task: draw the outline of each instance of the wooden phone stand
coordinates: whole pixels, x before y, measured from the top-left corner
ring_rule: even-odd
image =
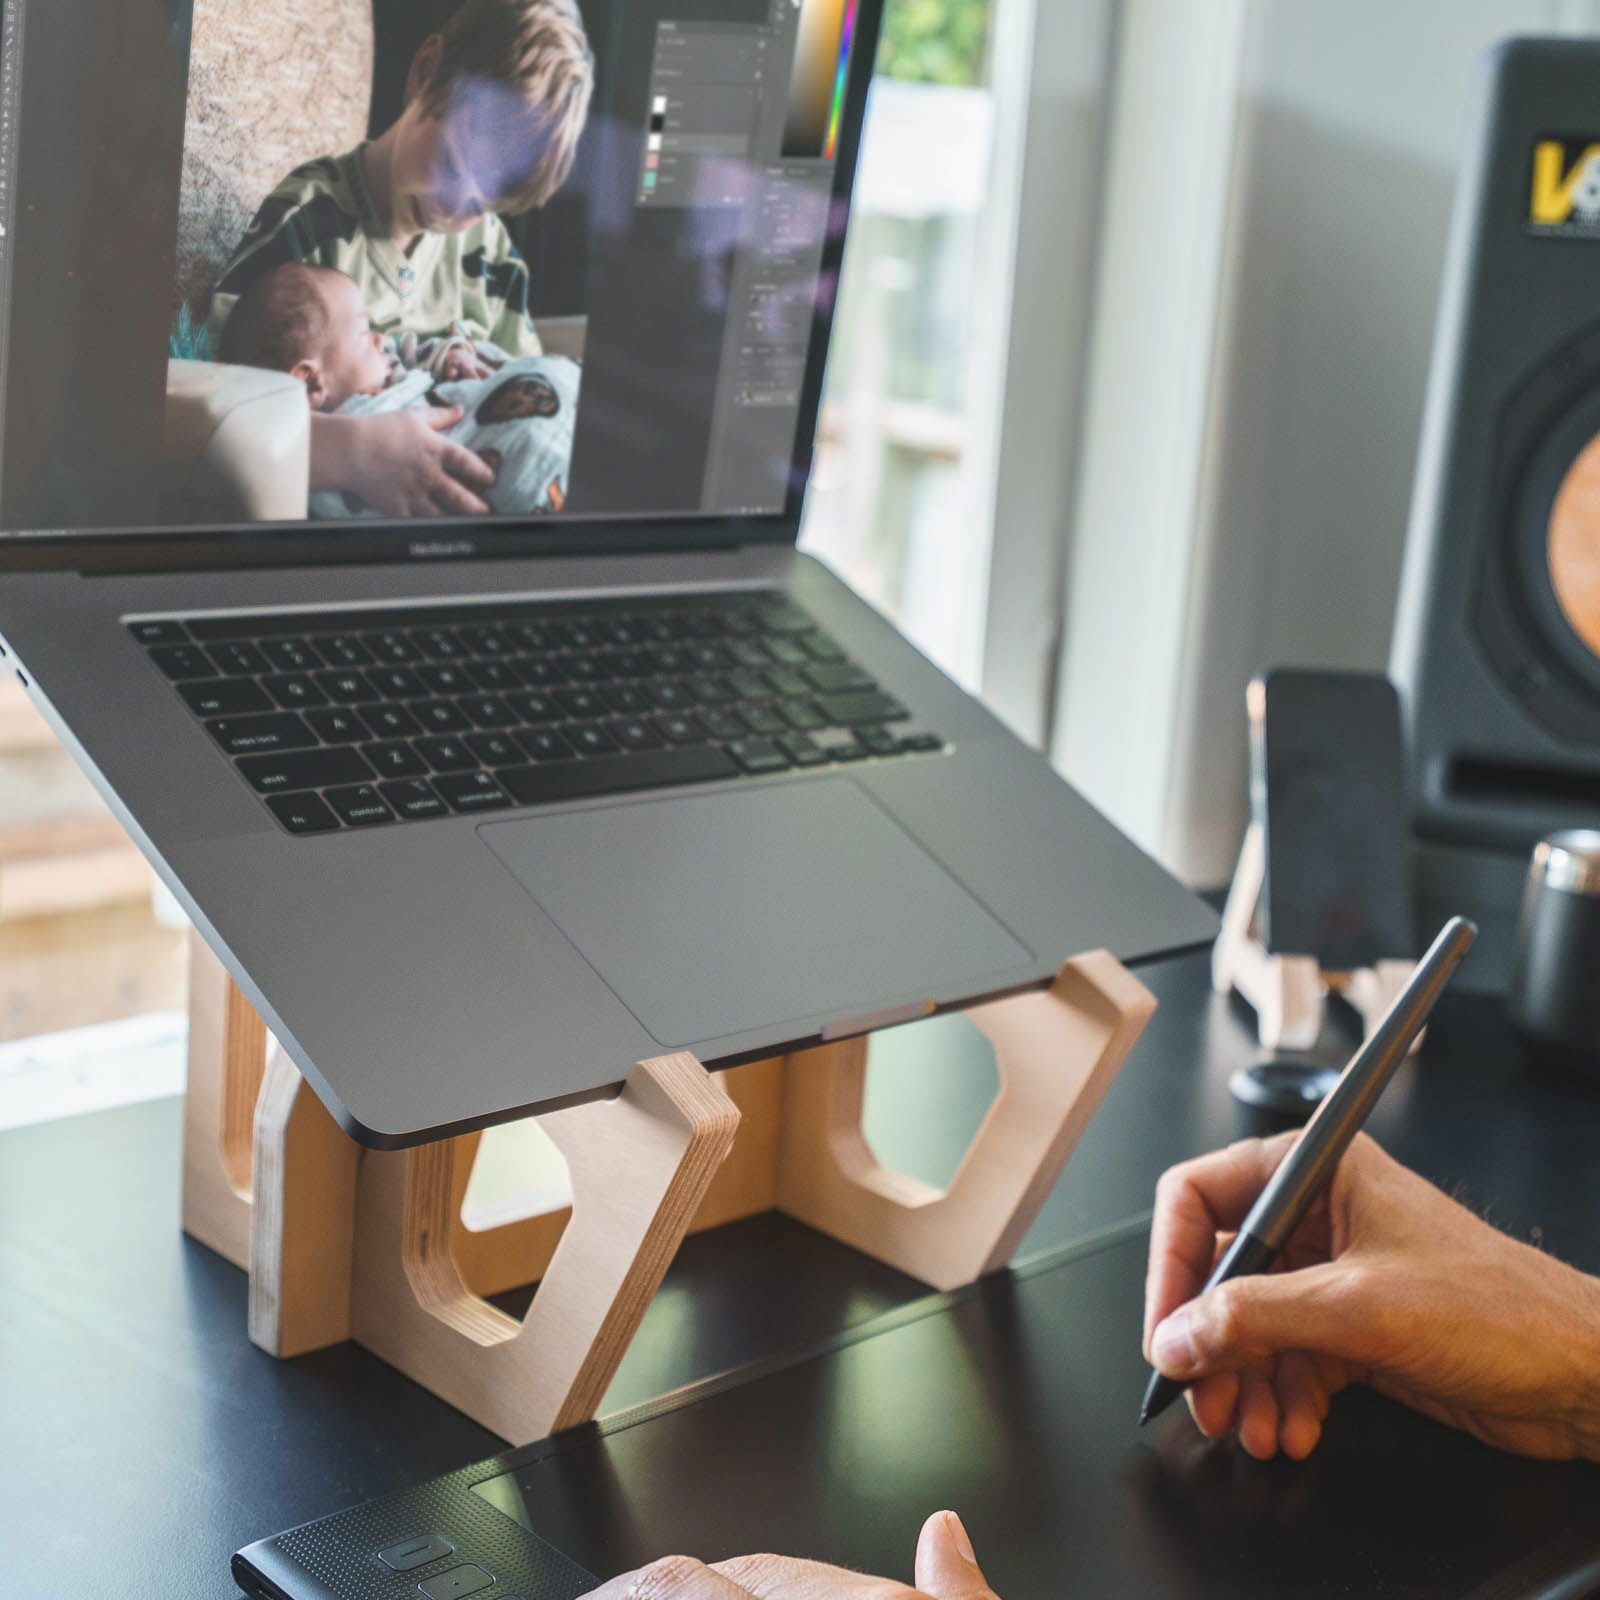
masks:
[[[867,1041],[857,1038],[712,1074],[686,1052],[638,1062],[616,1098],[543,1114],[536,1119],[567,1160],[572,1205],[474,1234],[460,1217],[479,1134],[462,1135],[400,1152],[362,1150],[341,1132],[203,942],[192,942],[190,1078],[185,1120],[183,1222],[186,1231],[250,1272],[250,1337],[270,1353],[287,1357],[351,1336],[507,1440],[522,1443],[591,1418],[684,1234],[775,1207],[938,1288],[952,1288],[1008,1261],[1154,1008],[1154,998],[1112,957],[1101,951],[1069,960],[1050,987],[977,1006],[968,1013],[995,1047],[1001,1088],[947,1190],[938,1190],[880,1165],[861,1128]],[[492,1305],[487,1296],[536,1281],[540,1287],[520,1320]]]
[[[1314,956],[1268,954],[1260,935],[1258,914],[1265,873],[1265,845],[1261,825],[1254,821],[1248,826],[1212,956],[1212,984],[1218,994],[1236,990],[1256,1012],[1259,1043],[1269,1049],[1309,1050],[1321,1034],[1326,996],[1339,992],[1362,1017],[1364,1033],[1369,1035],[1415,970],[1415,960],[1380,960],[1371,966],[1346,972],[1325,971]],[[1411,1049],[1421,1047],[1421,1033]]]

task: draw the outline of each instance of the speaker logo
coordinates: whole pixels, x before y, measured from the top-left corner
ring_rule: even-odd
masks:
[[[1600,239],[1600,139],[1550,139],[1542,139],[1534,146],[1527,231],[1544,236]]]

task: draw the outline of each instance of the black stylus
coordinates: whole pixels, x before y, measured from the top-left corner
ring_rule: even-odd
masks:
[[[1202,1293],[1230,1279],[1268,1271],[1334,1173],[1338,1164],[1426,1021],[1436,1001],[1476,936],[1475,924],[1455,916],[1442,929],[1395,1001],[1346,1067],[1254,1204],[1231,1245],[1213,1270]],[[1188,1386],[1153,1372],[1140,1413],[1140,1426],[1162,1413]]]

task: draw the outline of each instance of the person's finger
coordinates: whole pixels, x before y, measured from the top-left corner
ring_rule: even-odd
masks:
[[[447,514],[477,516],[488,514],[492,508],[483,499],[452,479],[444,478],[436,485],[429,514]]]
[[[1239,1401],[1235,1429],[1245,1450],[1259,1460],[1267,1460],[1276,1454],[1279,1436],[1280,1410],[1269,1372],[1261,1366],[1250,1366],[1239,1370]]]
[[[414,414],[421,416],[426,426],[436,431],[441,431],[453,426],[464,416],[464,407],[457,404],[441,407],[418,408]]]
[[[1269,1140],[1247,1140],[1169,1169],[1158,1181],[1146,1281],[1144,1331],[1145,1355],[1150,1358],[1150,1339],[1156,1326],[1201,1288],[1213,1265],[1218,1233],[1237,1228],[1296,1137],[1293,1131]]]
[[[450,442],[442,453],[441,460],[445,468],[454,479],[473,488],[486,489],[495,483],[496,475],[491,467],[475,452],[464,446]]]
[[[733,1582],[739,1594],[752,1596],[759,1600],[918,1600],[917,1593],[898,1582],[816,1562],[766,1553],[736,1557],[713,1563],[713,1570]]]
[[[1181,1306],[1157,1326],[1151,1338],[1151,1362],[1165,1375],[1181,1380],[1244,1367],[1287,1350],[1299,1349],[1356,1360],[1365,1360],[1370,1320],[1355,1288],[1359,1276],[1344,1264],[1328,1263],[1289,1272],[1235,1278]]]
[[[750,1592],[717,1570],[687,1556],[667,1556],[638,1569],[619,1575],[588,1594],[583,1600],[750,1600]]]
[[[929,1517],[922,1527],[915,1556],[915,1585],[917,1590],[936,1600],[998,1600],[979,1566],[970,1540],[958,1516],[953,1511],[941,1511]]]
[[[1204,1378],[1189,1387],[1185,1396],[1191,1415],[1200,1431],[1210,1438],[1220,1438],[1232,1432],[1239,1399],[1239,1383],[1237,1374],[1230,1371]]]
[[[1314,1360],[1303,1352],[1291,1351],[1280,1357],[1275,1378],[1281,1416],[1279,1442],[1285,1454],[1296,1460],[1305,1460],[1315,1448],[1321,1437],[1322,1425],[1328,1409],[1328,1397]]]

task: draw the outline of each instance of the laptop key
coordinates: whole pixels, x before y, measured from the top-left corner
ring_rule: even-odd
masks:
[[[339,819],[323,800],[313,793],[268,796],[267,805],[286,829],[293,834],[307,834],[337,830],[340,826]]]
[[[326,801],[344,823],[351,827],[369,826],[395,821],[395,813],[373,785],[364,784],[331,789],[324,794]]]
[[[463,740],[455,737],[422,738],[416,742],[416,748],[434,771],[443,773],[464,771],[477,768],[479,764],[476,756]]]
[[[327,705],[327,696],[310,676],[300,673],[270,675],[261,680],[262,686],[278,705],[288,710],[304,710]]]
[[[494,626],[467,626],[459,629],[460,636],[473,654],[481,656],[502,656],[514,653],[511,641],[503,631]]]
[[[347,746],[291,753],[245,757],[234,762],[240,773],[259,793],[270,794],[356,783],[372,778],[372,768],[355,749]]]
[[[207,647],[207,653],[215,663],[219,672],[228,676],[258,676],[270,672],[270,665],[264,655],[251,644],[244,642],[214,643]]]
[[[421,652],[404,633],[396,630],[390,630],[363,636],[363,642],[379,661],[394,664],[405,664],[415,662],[421,658]]]
[[[407,700],[425,697],[429,692],[415,672],[405,667],[384,667],[371,670],[367,676],[384,696],[392,700]]]
[[[485,766],[495,767],[524,764],[526,758],[519,745],[505,732],[487,732],[467,736],[465,742],[469,748]]]
[[[908,718],[910,714],[905,705],[876,689],[857,692],[817,696],[817,703],[827,721],[832,724],[854,726]]]
[[[778,746],[796,767],[810,767],[827,763],[828,757],[816,743],[805,733],[793,733],[777,739]]]
[[[375,701],[382,697],[379,691],[361,671],[351,670],[347,671],[325,671],[315,674],[315,681],[331,700],[346,704],[352,704]]]
[[[607,725],[611,734],[624,749],[638,751],[660,748],[664,741],[648,724],[637,718],[626,718],[611,722]]]
[[[769,667],[764,674],[772,688],[780,695],[791,697],[804,696],[810,692],[810,686],[805,678],[790,668],[784,667]]]
[[[828,636],[820,631],[796,636],[794,641],[803,648],[813,660],[833,662],[845,659],[845,652],[837,643]]]
[[[709,706],[724,705],[738,698],[732,686],[725,677],[715,674],[700,673],[684,680],[700,704]]]
[[[576,758],[576,752],[560,733],[551,728],[524,728],[516,730],[514,736],[530,757],[536,762],[554,762],[570,760]]]
[[[680,715],[654,718],[652,727],[672,745],[686,745],[703,742],[709,737],[709,732],[704,723],[696,717]]]
[[[547,688],[563,681],[559,667],[560,658],[555,656],[522,656],[509,663],[521,683],[533,689]]]
[[[924,731],[908,735],[899,742],[902,750],[914,753],[929,753],[942,750],[944,746],[943,738],[932,732]]]
[[[696,698],[684,683],[677,681],[668,681],[653,685],[649,692],[656,708],[665,711],[681,711],[691,709],[697,704]]]
[[[871,677],[849,661],[816,662],[804,669],[803,676],[815,690],[827,692],[836,692],[874,688],[876,683]]]
[[[295,714],[279,712],[261,715],[223,718],[206,721],[205,727],[230,756],[299,749],[315,745],[318,741],[301,717]]]
[[[881,725],[859,728],[857,736],[860,742],[871,755],[880,757],[898,753],[900,746],[898,738],[888,727]]]
[[[130,633],[138,643],[146,646],[183,644],[189,641],[188,630],[180,621],[135,621],[128,625]]]
[[[240,679],[225,678],[184,682],[179,685],[179,692],[194,712],[203,717],[233,716],[273,710],[274,704],[263,691],[253,683]]]
[[[552,697],[538,692],[525,692],[508,696],[508,703],[518,715],[518,719],[525,723],[540,723],[560,720],[565,714]]]
[[[456,665],[434,664],[418,668],[418,675],[431,693],[442,695],[454,695],[472,692],[476,686],[462,667]]]
[[[468,662],[465,670],[479,689],[498,693],[518,689],[521,685],[521,679],[507,660],[493,659]]]
[[[593,724],[582,724],[568,727],[563,730],[567,738],[581,756],[591,757],[613,754],[621,747],[604,728]]]
[[[412,712],[404,706],[393,704],[381,704],[364,707],[361,714],[375,735],[385,739],[410,737],[421,732],[420,726]]]
[[[412,709],[423,728],[432,733],[452,733],[466,731],[470,726],[470,720],[454,701],[447,699],[437,699],[414,703]]]
[[[737,776],[739,768],[725,752],[711,744],[636,753],[630,753],[584,761],[559,762],[502,770],[497,777],[519,804],[532,805],[588,796],[703,782]]]
[[[729,753],[747,773],[756,774],[785,770],[790,766],[790,759],[776,744],[766,739],[753,738],[734,742],[728,746]]]
[[[456,633],[449,629],[441,628],[425,628],[412,631],[411,637],[425,656],[432,661],[451,660],[466,654],[466,648]]]
[[[783,637],[766,640],[765,648],[773,659],[781,665],[791,667],[799,667],[807,665],[813,658],[805,647],[794,639]]]
[[[648,711],[653,705],[651,694],[643,686],[632,684],[612,684],[600,691],[601,698],[612,710],[624,714]]]
[[[596,692],[580,689],[570,689],[557,692],[555,698],[569,717],[587,719],[603,716],[609,709]]]
[[[793,729],[803,732],[812,730],[825,725],[825,720],[813,702],[807,699],[788,699],[779,703],[776,708],[779,714]]]
[[[338,634],[314,638],[311,643],[331,666],[358,667],[374,664],[372,654],[357,636],[350,634]]]
[[[774,606],[762,608],[758,614],[760,624],[764,630],[770,633],[801,633],[811,630],[815,625],[812,620],[803,610],[789,602],[782,602]]]
[[[190,645],[174,645],[154,648],[149,651],[150,658],[168,678],[175,680],[208,679],[216,676],[216,669],[198,646]]]
[[[261,652],[277,671],[287,673],[301,673],[322,667],[324,662],[306,639],[291,637],[267,639],[260,642]]]
[[[787,731],[791,725],[772,705],[740,706],[738,713],[751,732],[761,735],[772,735]]]
[[[464,697],[459,703],[476,727],[487,729],[501,728],[512,725],[522,720],[507,701],[496,695]]]
[[[367,744],[362,747],[362,753],[381,777],[392,779],[417,778],[429,772],[428,764],[405,739]]]
[[[436,776],[432,781],[438,792],[454,810],[461,813],[505,808],[511,804],[510,798],[493,776],[485,771]]]
[[[420,778],[381,784],[378,792],[402,820],[414,820],[449,815],[449,808],[428,783]]]
[[[707,710],[699,713],[699,719],[713,738],[726,742],[745,737],[749,731],[742,718],[736,712],[717,710]]]
[[[359,715],[350,709],[334,707],[309,711],[304,718],[324,743],[331,745],[360,742],[371,738],[371,732]]]

